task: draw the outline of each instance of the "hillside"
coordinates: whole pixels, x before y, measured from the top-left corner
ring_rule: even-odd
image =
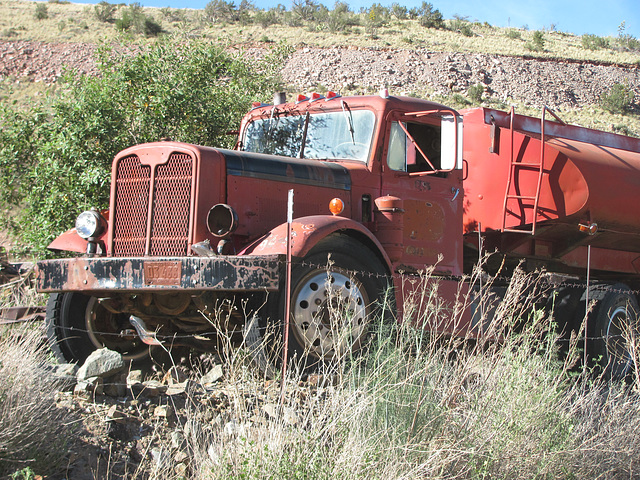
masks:
[[[416,20],[392,20],[370,32],[365,23],[333,34],[321,25],[292,27],[275,24],[265,28],[255,24],[242,25],[224,21],[217,25],[207,20],[203,11],[166,9],[144,9],[145,14],[166,32],[200,36],[233,45],[248,54],[259,54],[274,43],[284,41],[295,48],[295,52],[282,67],[283,85],[291,92],[332,89],[345,93],[371,93],[383,86],[389,87],[392,93],[415,95],[462,107],[469,101],[468,87],[482,85],[485,89],[480,101],[502,109],[515,103],[519,110],[533,113],[544,105],[560,111],[565,121],[640,136],[640,123],[635,108],[630,115],[612,115],[597,107],[615,84],[623,85],[635,93],[637,102],[640,90],[640,53],[613,48],[588,49],[584,47],[581,37],[562,32],[546,31],[543,36],[544,47],[535,51],[531,45],[533,32],[521,29],[506,29],[466,22],[469,29],[457,31],[421,27]],[[151,40],[139,35],[118,33],[112,22],[99,22],[96,5],[52,3],[39,4],[46,7],[46,19],[36,20],[36,2],[1,0],[0,6],[0,76],[3,80],[1,94],[24,103],[56,81],[66,68],[89,74],[96,73],[93,56],[97,43],[104,41],[146,42]],[[612,46],[617,39],[600,39]],[[118,18],[117,8],[113,15]]]

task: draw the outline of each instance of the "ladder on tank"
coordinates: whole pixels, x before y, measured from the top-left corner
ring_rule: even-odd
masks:
[[[551,110],[545,106],[542,110],[540,133],[541,149],[540,159],[538,163],[526,163],[518,162],[514,156],[514,125],[515,109],[511,106],[510,115],[510,127],[511,143],[510,166],[502,213],[502,232],[522,233],[535,235],[538,215],[538,208],[544,171],[545,155],[545,113],[548,112],[563,125],[566,124]],[[538,175],[535,192],[520,192],[516,194],[510,193],[514,184],[519,177],[519,174],[521,170],[536,171]],[[518,217],[519,215],[509,209],[510,200],[516,200],[522,213],[522,223],[526,225],[526,214],[525,209],[532,209],[532,219],[530,225],[530,229],[524,228],[507,228],[507,215]],[[532,202],[534,205],[525,205],[525,202]]]

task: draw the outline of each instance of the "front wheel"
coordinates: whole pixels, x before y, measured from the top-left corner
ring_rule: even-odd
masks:
[[[137,335],[123,335],[124,330],[131,330],[127,315],[112,313],[99,304],[98,298],[75,292],[52,293],[47,305],[46,321],[47,333],[52,351],[59,361],[83,363],[94,350],[105,347],[118,352],[122,354],[125,360],[135,360],[146,358],[149,354],[149,347],[141,341]]]
[[[389,278],[381,261],[371,250],[355,240],[344,235],[335,235],[323,240],[298,264],[292,270],[290,318],[289,352],[304,362],[307,367],[347,357],[360,351],[365,347],[374,320],[382,321],[385,313],[383,309],[389,285]],[[284,319],[285,294],[280,298],[280,310]]]

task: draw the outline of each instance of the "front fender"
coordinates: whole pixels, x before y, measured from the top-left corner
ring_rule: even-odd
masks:
[[[66,251],[84,253],[87,251],[87,244],[89,243],[78,235],[75,228],[73,228],[61,234],[50,243],[47,248],[53,251]]]
[[[338,231],[346,233],[350,232],[362,240],[367,239],[362,243],[369,243],[373,250],[377,250],[390,272],[391,270],[391,262],[384,249],[372,232],[360,223],[344,217],[323,215],[317,215],[297,218],[293,220],[291,239],[292,256],[302,258],[322,239]],[[239,255],[258,255],[287,254],[287,224],[285,223],[276,227],[264,236],[254,242],[241,251]]]

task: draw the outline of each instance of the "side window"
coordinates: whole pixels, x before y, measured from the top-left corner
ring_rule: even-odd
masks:
[[[391,128],[387,161],[390,169],[398,171],[412,172],[426,172],[441,168],[441,129],[439,125],[393,122]],[[409,133],[408,137],[405,129]]]
[[[389,144],[387,162],[390,168],[391,169],[397,171],[407,171],[406,152],[407,139],[404,131],[398,122],[393,122],[391,127]]]

